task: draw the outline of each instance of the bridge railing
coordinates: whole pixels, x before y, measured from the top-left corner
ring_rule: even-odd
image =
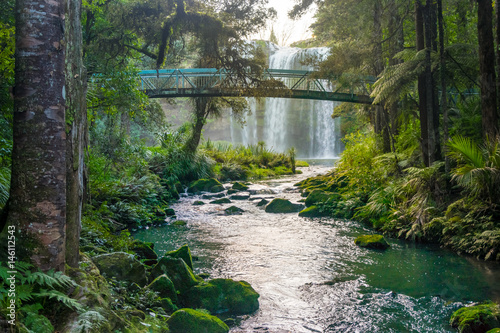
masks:
[[[196,95],[214,96],[228,94],[236,95],[245,90],[261,88],[257,82],[262,83],[273,79],[282,83],[273,87],[265,86],[271,96],[273,90],[277,91],[280,89],[281,95],[287,95],[282,92],[288,89],[289,92],[302,92],[301,96],[307,97],[307,92],[315,92],[317,97],[321,94],[325,94],[326,99],[333,99],[326,94],[331,93],[349,94],[353,95],[357,93],[367,95],[366,88],[363,93],[359,88],[351,87],[347,89],[328,80],[313,77],[313,72],[302,70],[266,69],[263,73],[257,74],[248,71],[243,79],[234,72],[212,68],[196,68],[192,69],[176,69],[146,70],[139,72],[141,80],[140,87],[149,97],[172,97]],[[251,80],[257,78],[261,80]]]

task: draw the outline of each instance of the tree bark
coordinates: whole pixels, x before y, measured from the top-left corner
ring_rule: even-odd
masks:
[[[51,269],[64,271],[65,264],[66,192],[66,158],[65,104],[66,106],[64,26],[65,0],[46,1],[40,0],[16,0],[16,38],[14,108],[13,130],[14,144],[12,155],[12,181],[9,207],[8,224],[17,226],[18,235],[17,241],[25,254],[30,256],[34,264],[45,271]],[[20,257],[24,254],[18,251]]]
[[[443,145],[444,149],[449,139],[449,131],[448,127],[449,123],[448,114],[447,91],[446,76],[446,64],[445,59],[444,36],[444,24],[443,13],[442,0],[437,0],[438,12],[439,38],[440,71],[441,100],[441,108],[443,116]],[[447,154],[444,154],[445,164],[445,170],[447,173],[451,170],[449,158]]]
[[[195,98],[195,109],[194,120],[191,137],[189,138],[184,147],[184,150],[189,153],[194,153],[198,146],[201,139],[202,130],[206,122],[206,119],[209,113],[210,105],[210,98],[203,97]]]
[[[80,19],[81,15],[81,0],[66,0],[66,22],[65,26],[66,44],[66,90],[67,94],[66,127],[67,136],[66,151],[67,178],[66,197],[67,204],[66,233],[66,263],[72,267],[78,267],[79,257],[79,246],[84,188],[85,180],[84,154],[86,146],[88,129],[87,124],[86,95],[86,72],[83,62],[82,31]]]
[[[429,151],[428,147],[429,135],[428,125],[427,100],[428,99],[426,87],[426,74],[424,73],[420,74],[418,78],[419,109],[421,136],[421,143],[420,141],[422,157],[425,166],[429,166]],[[422,51],[425,47],[424,28],[423,7],[420,0],[416,0],[415,5],[416,43],[417,51]]]
[[[478,22],[477,26],[478,32],[479,50],[480,72],[481,105],[482,111],[482,123],[483,137],[493,139],[497,137],[499,133],[498,124],[497,101],[495,63],[495,56],[493,39],[492,20],[492,4],[491,0],[477,0],[478,6]]]

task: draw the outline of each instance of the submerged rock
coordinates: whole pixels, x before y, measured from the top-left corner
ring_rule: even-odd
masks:
[[[140,286],[146,285],[147,281],[145,266],[140,262],[131,254],[123,252],[115,252],[113,253],[99,255],[92,258],[93,261],[100,271],[102,273],[109,277],[113,277],[120,281],[126,281],[132,283],[136,283]]]
[[[225,197],[225,194],[223,193],[217,193],[215,194],[206,194],[202,195],[202,199],[208,199],[221,198]]]
[[[244,210],[240,208],[235,206],[228,207],[230,208],[225,209],[225,214],[228,215],[242,215],[244,211]]]
[[[324,212],[322,212],[318,206],[311,206],[299,212],[299,216],[302,217],[307,217],[312,218],[319,217],[323,217],[329,215]]]
[[[175,311],[167,321],[170,333],[225,333],[229,332],[229,327],[217,317],[207,314],[207,313],[187,308],[186,308]]]
[[[178,220],[174,222],[173,221],[172,225],[177,226],[186,226],[187,224],[187,222],[183,220]]]
[[[210,202],[210,204],[224,204],[231,203],[231,200],[227,198],[220,198],[222,199],[215,200]]]
[[[199,200],[195,201],[192,205],[194,206],[198,206],[205,205],[205,202]]]
[[[214,193],[221,192],[225,190],[221,183],[217,180],[213,178],[209,178],[211,179],[201,179],[196,181],[192,183],[191,184],[188,189],[188,193],[197,193],[205,191],[206,192],[210,192]]]
[[[259,207],[267,205],[269,202],[269,201],[265,199],[261,199],[257,204],[257,207]]]
[[[486,332],[495,328],[500,328],[500,308],[498,304],[492,303],[486,303],[473,306],[461,308],[453,313],[450,319],[450,325],[455,328],[458,328],[459,332],[469,333],[482,332]]]
[[[186,302],[190,307],[206,309],[213,313],[228,313],[238,315],[254,313],[259,307],[258,301],[259,295],[246,281],[235,281],[231,279],[214,279],[199,284],[190,289],[186,295]]]
[[[235,182],[232,187],[233,190],[242,191],[246,191],[250,188],[248,186],[239,182]]]
[[[171,299],[175,303],[177,303],[177,293],[173,283],[167,275],[163,274],[152,281],[147,288],[154,291],[158,292],[158,295],[163,298],[167,298]]]
[[[379,249],[384,250],[390,247],[390,246],[387,242],[382,235],[361,235],[363,236],[358,236],[354,241],[355,244],[361,247],[372,249]]]
[[[250,193],[246,192],[247,193],[244,192],[236,194],[230,196],[230,199],[233,200],[248,200],[250,197]]]
[[[304,207],[304,205],[300,204],[295,204],[291,203],[288,199],[275,198],[266,206],[265,211],[268,213],[291,213],[300,212]]]

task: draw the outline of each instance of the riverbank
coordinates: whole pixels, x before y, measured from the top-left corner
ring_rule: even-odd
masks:
[[[259,311],[242,321],[232,332],[336,332],[350,330],[369,331],[375,329],[390,332],[412,331],[419,332],[452,332],[447,320],[452,312],[468,302],[500,298],[497,283],[500,271],[498,266],[461,257],[434,246],[410,243],[389,239],[392,248],[384,253],[362,249],[355,246],[353,240],[358,235],[373,232],[360,223],[328,218],[315,219],[301,218],[296,214],[270,214],[256,204],[262,199],[285,198],[298,205],[303,198],[294,184],[301,180],[319,173],[326,173],[330,168],[310,167],[301,169],[304,174],[265,181],[253,182],[249,187],[250,197],[224,204],[210,204],[212,200],[199,195],[184,197],[171,207],[176,211],[177,220],[186,221],[185,225],[168,224],[162,227],[139,230],[133,237],[153,242],[160,253],[173,249],[186,242],[190,244],[193,254],[197,259],[195,273],[209,273],[211,278],[226,277],[246,280],[261,294]],[[234,205],[245,211],[241,215],[226,215],[223,210]],[[205,205],[192,205],[201,200]]]

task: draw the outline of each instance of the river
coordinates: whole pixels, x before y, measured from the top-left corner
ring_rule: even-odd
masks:
[[[179,219],[187,221],[187,226],[168,225],[136,231],[133,237],[155,243],[155,249],[159,255],[188,243],[195,258],[195,273],[209,273],[211,278],[229,278],[248,281],[259,294],[260,309],[256,313],[246,317],[231,332],[264,332],[268,333],[307,332],[453,332],[447,321],[451,313],[464,304],[489,299],[500,302],[500,265],[460,256],[434,246],[415,244],[388,238],[391,248],[384,252],[363,249],[355,246],[353,241],[356,236],[374,232],[359,223],[328,218],[314,219],[302,218],[294,214],[269,214],[257,206],[258,198],[283,197],[297,203],[302,197],[293,184],[307,177],[326,172],[330,168],[323,166],[312,166],[302,169],[303,174],[253,183],[250,187],[252,194],[249,200],[235,201],[231,204],[192,206],[194,200],[200,200],[199,196],[184,197],[173,206]],[[232,204],[246,211],[241,215],[226,216],[223,211]]]

